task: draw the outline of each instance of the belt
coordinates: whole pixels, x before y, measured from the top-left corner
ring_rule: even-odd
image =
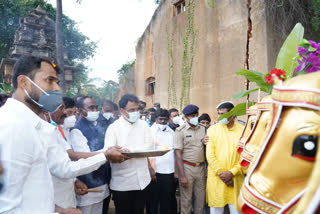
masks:
[[[198,166],[203,164],[203,162],[198,163],[194,163],[184,160],[183,159],[183,163],[188,165],[196,167],[194,166]]]

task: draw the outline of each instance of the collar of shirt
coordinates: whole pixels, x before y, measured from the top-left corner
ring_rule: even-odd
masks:
[[[194,128],[190,126],[191,125],[187,122],[185,122],[186,129],[189,129],[196,130],[200,128],[200,126],[198,125]]]
[[[15,99],[11,98],[9,98],[6,103],[6,107],[7,106],[12,109],[15,109],[15,111],[20,117],[21,115],[21,120],[23,117],[23,120],[28,120],[30,124],[34,127],[37,127],[43,120],[28,107],[23,103]]]
[[[159,132],[169,132],[174,133],[174,131],[167,125],[166,129],[165,130],[161,130],[159,126],[158,127],[157,123],[154,123],[151,127],[154,131]]]
[[[131,123],[128,121],[122,116],[118,119],[122,124],[128,125],[126,126],[130,125],[128,126],[135,126],[137,123],[138,125],[138,123],[140,119],[138,119],[135,123]]]

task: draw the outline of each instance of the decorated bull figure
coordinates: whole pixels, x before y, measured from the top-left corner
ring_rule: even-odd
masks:
[[[306,190],[307,183],[313,168],[317,150],[318,138],[320,131],[320,72],[316,72],[295,77],[282,82],[277,83],[273,88],[271,96],[273,104],[272,103],[270,128],[267,132],[267,136],[246,177],[239,196],[240,208],[243,213],[291,213],[295,208],[300,198]]]
[[[240,155],[240,163],[242,167],[244,173],[247,174],[248,169],[254,158],[258,153],[263,144],[266,137],[271,124],[272,107],[271,96],[265,96],[261,101],[256,104],[254,109],[249,108],[247,112],[249,115],[245,129],[249,129],[251,131],[244,131],[244,135],[240,140],[240,142],[243,142],[243,146],[242,151]]]

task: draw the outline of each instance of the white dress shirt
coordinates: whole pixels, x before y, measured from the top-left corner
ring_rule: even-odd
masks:
[[[71,161],[65,151],[58,143],[57,128],[42,119],[22,103],[14,99],[8,99],[6,103],[0,110],[0,144],[2,148],[1,154],[1,158],[4,168],[4,191],[0,195],[0,213],[20,214],[21,213],[45,214],[54,212],[54,192],[51,174],[60,178],[73,178],[91,172],[95,166],[89,165],[83,160],[76,162]],[[106,157],[103,154],[92,157],[97,164],[97,168],[102,164],[106,162]]]
[[[151,130],[146,122],[139,119],[139,120],[134,123],[130,123],[122,117],[120,118],[110,125],[106,133],[105,138],[105,145],[104,149],[114,146],[118,146],[129,149],[131,151],[141,151],[148,150],[152,149],[153,141]],[[115,163],[111,164],[112,175],[110,185],[111,190],[120,191],[142,190],[150,183],[151,179],[148,167],[148,163],[147,158],[133,158],[120,163]]]
[[[63,208],[72,207],[76,207],[77,205],[76,196],[74,188],[74,183],[76,179],[75,178],[65,179],[57,177],[53,175],[52,177],[54,188],[54,196],[55,204]],[[74,163],[79,164],[81,168],[83,168],[89,169],[85,172],[82,172],[82,174],[86,174],[91,172],[99,168],[101,165],[106,163],[106,159],[104,154],[98,154],[98,155],[85,159],[81,159],[77,161],[73,162]],[[57,128],[56,133],[58,136],[58,146],[60,146],[65,152],[67,155],[67,150],[71,149],[70,145],[64,140]],[[89,166],[91,167],[86,167]]]
[[[45,127],[43,125],[45,122],[26,106],[22,103],[14,99],[9,98],[4,106],[0,110],[0,137],[1,153],[0,157],[4,168],[4,190],[0,195],[0,213],[11,214],[22,214],[26,213],[39,214],[46,214],[54,212],[54,197],[52,180],[47,162],[47,147],[40,137]]]
[[[107,197],[110,195],[109,189],[107,183],[103,185],[98,187],[92,188],[95,189],[102,190],[102,192],[98,192],[88,193],[84,195],[80,196],[77,196],[77,205],[80,206],[88,206],[102,201]],[[72,148],[74,152],[91,152],[89,147],[87,143],[87,139],[82,133],[79,129],[73,129],[70,133],[70,143]]]
[[[158,173],[165,174],[169,174],[174,173],[175,168],[174,155],[173,145],[174,143],[174,134],[173,130],[169,127],[168,126],[164,129],[166,130],[161,130],[158,125],[158,124],[155,123],[151,128],[154,135],[154,139],[157,144],[157,149],[164,150],[166,146],[170,151],[163,156],[159,156],[154,158],[155,162],[155,171]]]

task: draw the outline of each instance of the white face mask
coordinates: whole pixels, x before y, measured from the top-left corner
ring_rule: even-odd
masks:
[[[219,123],[223,125],[227,125],[229,122],[227,118],[224,118],[220,120]]]
[[[176,116],[172,119],[172,121],[175,125],[179,125],[180,121],[180,116],[178,115]]]
[[[185,123],[183,118],[181,114],[179,117],[180,117],[179,124],[179,126],[183,126],[184,124]]]
[[[114,117],[113,113],[109,112],[105,112],[107,113],[103,113],[103,115],[108,121],[110,118],[114,118]]]
[[[93,122],[94,122],[98,119],[99,115],[99,111],[95,112],[89,111],[91,112],[87,112],[87,116],[85,117],[88,121]]]
[[[190,119],[189,122],[191,124],[195,126],[199,125],[198,124],[198,117],[194,117]]]
[[[132,123],[135,123],[140,117],[140,112],[138,111],[136,112],[127,112],[129,116],[129,118],[127,118],[128,121]]]
[[[158,128],[163,131],[166,129],[167,125],[165,124],[166,125],[161,124],[157,124]]]
[[[74,127],[74,126],[76,122],[76,118],[73,114],[72,116],[70,116],[64,119],[64,125],[63,123],[64,128],[68,128],[67,129]]]

